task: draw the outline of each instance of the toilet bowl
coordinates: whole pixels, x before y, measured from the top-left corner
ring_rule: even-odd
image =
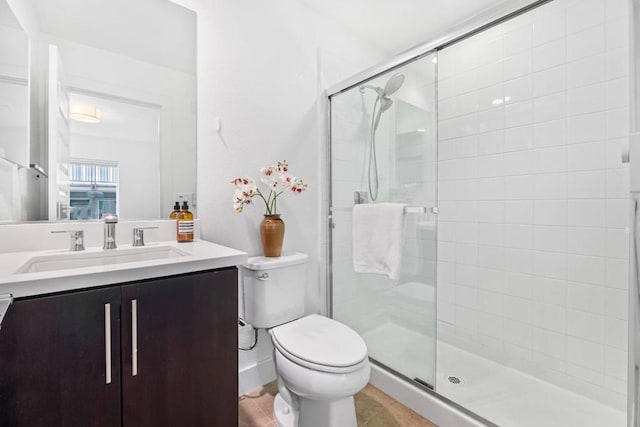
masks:
[[[280,392],[274,402],[274,417],[280,427],[357,427],[353,396],[368,383],[370,375],[370,367],[365,343],[355,331],[336,321],[319,315],[310,315],[270,330],[274,349],[274,356]]]
[[[241,268],[243,280],[243,298],[245,305],[245,319],[255,327],[268,329],[274,348],[274,361],[278,378],[279,392],[274,401],[274,418],[280,427],[357,427],[353,396],[369,382],[370,368],[365,341],[353,330],[335,320],[316,314],[304,316],[305,284],[307,255],[299,253],[290,253],[276,258],[253,257]]]

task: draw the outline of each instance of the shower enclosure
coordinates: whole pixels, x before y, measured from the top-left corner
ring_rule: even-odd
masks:
[[[629,47],[627,2],[613,0],[539,2],[493,23],[442,41],[358,80],[353,79],[329,94],[330,116],[330,275],[332,316],[357,330],[366,341],[372,361],[428,394],[438,393],[485,423],[524,426],[625,426],[626,416],[629,242],[629,167],[620,158],[629,130]],[[352,254],[352,212],[354,204],[392,202],[405,204],[401,276],[397,281],[381,275],[354,273]]]
[[[333,97],[331,101],[332,177],[333,268],[334,276],[333,299],[333,317],[355,328],[367,342],[370,356],[377,361],[391,367],[400,374],[431,388],[434,382],[435,342],[436,216],[433,212],[436,202],[436,115],[435,54],[429,54],[402,67],[402,73],[389,72]],[[381,275],[354,273],[352,257],[351,219],[354,202],[381,201],[405,203],[402,275],[399,284]]]

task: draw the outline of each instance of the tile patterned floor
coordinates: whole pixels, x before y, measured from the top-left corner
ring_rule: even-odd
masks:
[[[438,427],[370,384],[355,396],[355,403],[359,427]],[[273,413],[272,408],[274,398],[277,392],[277,385],[275,381],[240,397],[238,427],[278,427],[272,417]]]

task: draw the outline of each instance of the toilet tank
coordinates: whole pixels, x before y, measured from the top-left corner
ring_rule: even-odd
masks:
[[[251,257],[246,264],[240,267],[243,280],[244,306],[245,320],[255,327],[262,328],[271,328],[304,316],[306,280],[306,264],[308,260],[308,255],[300,253],[288,253],[278,257]]]

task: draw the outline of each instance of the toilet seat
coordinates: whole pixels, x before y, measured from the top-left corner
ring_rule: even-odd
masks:
[[[297,364],[317,371],[333,373],[346,373],[355,371],[368,364],[366,344],[360,336],[353,330],[345,325],[326,317],[313,314],[274,328],[270,330],[274,345],[283,356]]]

